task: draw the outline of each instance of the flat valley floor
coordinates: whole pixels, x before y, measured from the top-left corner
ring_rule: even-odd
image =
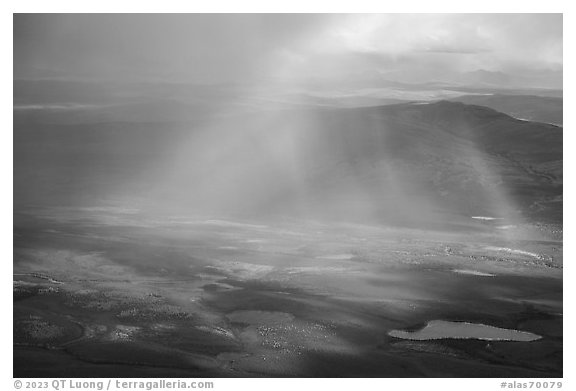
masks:
[[[274,224],[180,216],[153,218],[128,209],[106,207],[98,208],[30,208],[15,214],[14,243],[14,377],[537,377],[562,377],[562,227],[550,225],[508,225],[504,222],[471,219],[469,224],[452,232],[344,224],[324,224],[312,221],[280,220]],[[397,338],[423,329],[431,321],[465,322],[521,331],[537,336],[535,340],[523,341],[451,338],[449,334],[430,339]]]

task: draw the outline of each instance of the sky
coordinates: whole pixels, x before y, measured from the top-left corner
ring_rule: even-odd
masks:
[[[201,83],[240,82],[269,79],[300,80],[382,77],[388,80],[415,82],[458,79],[463,74],[480,70],[505,73],[520,77],[541,77],[556,85],[561,84],[562,70],[562,14],[14,14],[14,78],[54,78],[100,80],[154,80]]]

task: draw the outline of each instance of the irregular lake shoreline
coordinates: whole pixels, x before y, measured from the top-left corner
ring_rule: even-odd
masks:
[[[415,340],[460,339],[474,339],[492,341],[517,341],[526,342],[538,340],[541,336],[528,332],[510,329],[506,329],[482,324],[463,322],[455,322],[440,320],[434,320],[427,323],[425,327],[420,330],[414,332],[399,330],[392,330],[387,334],[393,337],[402,339]]]

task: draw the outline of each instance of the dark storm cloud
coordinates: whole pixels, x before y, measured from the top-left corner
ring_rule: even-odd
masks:
[[[562,14],[221,14],[61,14],[21,15],[14,16],[14,71],[16,77],[55,77],[124,80],[165,80],[206,82],[233,81],[273,78],[339,77],[358,72],[369,72],[413,74],[418,80],[433,77],[441,69],[445,74],[485,70],[518,73],[543,70],[560,72],[562,68]]]
[[[473,54],[490,52],[489,49],[478,48],[474,49],[465,47],[461,48],[453,46],[446,45],[440,44],[442,45],[438,45],[428,46],[422,49],[416,51],[427,53],[434,53],[457,54]]]
[[[16,76],[47,75],[59,75],[63,77],[128,78],[169,78],[208,81],[234,79],[251,76],[260,72],[267,66],[266,59],[273,51],[295,44],[306,34],[311,34],[329,18],[325,16],[305,15],[263,15],[241,14],[234,15],[164,14],[111,15],[107,14],[76,15],[62,14],[36,15],[21,15],[14,16],[14,56]]]

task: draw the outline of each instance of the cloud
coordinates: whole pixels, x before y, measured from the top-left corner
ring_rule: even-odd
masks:
[[[199,81],[214,81],[241,78],[261,71],[270,53],[278,48],[291,45],[322,24],[322,19],[312,15],[293,15],[211,14],[142,14],[126,15],[112,14],[100,15],[94,14],[70,15],[60,14],[26,15],[21,14],[14,16],[15,72],[22,76],[38,70],[43,73],[57,73],[70,76],[114,79],[135,78],[188,79]]]
[[[270,77],[310,78],[329,75],[336,77],[368,71],[392,74],[413,74],[415,78],[433,77],[439,73],[468,72],[479,69],[520,73],[529,71],[562,69],[562,14],[201,14],[55,14],[33,15],[16,14],[14,18],[14,70],[16,77],[67,77],[120,80],[165,80],[203,82],[242,81]]]
[[[460,47],[441,44],[437,45],[431,45],[421,49],[416,49],[415,52],[432,53],[455,54],[474,54],[491,52],[491,50],[486,48],[474,48]]]

